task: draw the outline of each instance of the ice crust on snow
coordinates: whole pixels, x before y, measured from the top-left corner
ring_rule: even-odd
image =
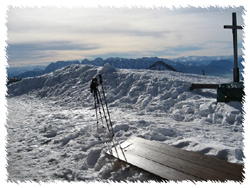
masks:
[[[225,78],[204,76],[167,71],[117,69],[107,64],[102,67],[78,64],[69,66],[43,76],[27,78],[17,83],[8,86],[8,119],[7,123],[8,139],[7,151],[8,155],[8,168],[9,180],[18,181],[31,180],[39,180],[43,181],[56,180],[80,181],[97,180],[133,181],[138,180],[157,180],[157,178],[146,172],[116,160],[104,153],[111,146],[105,143],[105,139],[98,141],[97,132],[107,131],[96,125],[96,121],[93,97],[90,91],[90,83],[93,77],[100,73],[103,77],[103,84],[113,123],[116,142],[121,142],[132,136],[138,136],[150,140],[154,140],[183,149],[193,151],[198,151],[206,155],[211,155],[223,160],[235,163],[243,164],[243,106],[240,102],[216,103],[216,90],[205,89],[190,91],[191,83],[226,83],[231,81]]]

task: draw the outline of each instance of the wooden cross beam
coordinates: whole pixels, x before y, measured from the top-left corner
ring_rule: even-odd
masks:
[[[237,26],[237,23],[236,14],[234,11],[232,14],[232,25],[224,25],[224,29],[232,29],[233,37],[233,41],[234,57],[234,82],[239,82],[239,75],[238,60],[237,43],[237,29],[243,29],[242,26]]]

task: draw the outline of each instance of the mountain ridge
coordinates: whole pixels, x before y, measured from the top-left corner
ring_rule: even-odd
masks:
[[[19,74],[13,75],[13,71],[11,76],[23,78],[38,76],[49,73],[69,65],[76,64],[88,64],[98,66],[103,66],[107,63],[116,68],[129,69],[147,69],[151,66],[158,61],[162,61],[169,66],[178,71],[194,74],[202,74],[203,70],[205,71],[207,75],[215,76],[219,76],[230,77],[233,73],[233,65],[234,67],[233,59],[221,59],[224,58],[231,58],[229,57],[219,56],[214,57],[198,56],[188,56],[186,59],[183,57],[170,60],[171,59],[167,59],[155,57],[145,57],[134,59],[130,58],[126,58],[112,57],[105,59],[99,57],[93,60],[84,59],[81,62],[76,60],[72,61],[59,61],[51,63],[43,69],[30,70]],[[243,59],[241,56],[239,59],[239,67],[241,71],[241,77],[243,77],[242,74],[244,67],[242,64]]]

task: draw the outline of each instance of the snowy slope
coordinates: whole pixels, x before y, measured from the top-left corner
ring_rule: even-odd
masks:
[[[139,136],[147,139],[154,140],[186,150],[199,151],[206,155],[211,155],[224,160],[235,163],[243,163],[243,119],[242,104],[238,102],[222,103],[216,104],[216,90],[189,90],[191,83],[225,83],[231,81],[224,78],[203,76],[167,71],[116,69],[108,64],[103,67],[97,67],[90,65],[80,65],[72,65],[42,76],[25,79],[8,87],[8,134],[9,138],[7,150],[8,154],[8,171],[10,180],[40,180],[45,181],[62,179],[79,181],[84,180],[129,180],[156,180],[157,178],[141,170],[118,161],[105,154],[110,145],[101,140],[97,139],[97,131],[93,97],[90,91],[90,81],[98,72],[103,75],[105,91],[111,113],[111,118],[114,124],[115,138],[116,143],[121,142],[132,136]]]

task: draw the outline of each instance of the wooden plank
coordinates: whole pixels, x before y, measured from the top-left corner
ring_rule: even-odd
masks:
[[[108,154],[118,158],[128,163],[155,174],[165,179],[170,180],[209,180],[228,181],[226,180],[243,181],[243,169],[242,165],[233,164],[194,152],[190,152],[186,151],[163,144],[156,142],[147,140],[137,137],[132,137],[125,142],[109,151]]]
[[[146,159],[140,156],[139,156],[127,151],[124,151],[124,149],[120,147],[114,147],[113,149],[108,151],[107,153],[123,161],[139,168],[145,170],[158,176],[164,179],[169,180],[179,181],[182,180],[200,180],[199,178],[186,174],[171,168],[167,167],[164,166],[158,163],[151,160]]]
[[[142,145],[142,146],[153,150],[158,152],[182,159],[182,160],[191,162],[197,164],[201,166],[212,168],[216,170],[231,174],[237,176],[242,179],[243,177],[243,165],[240,165],[217,159],[211,156],[206,156],[197,152],[185,151],[165,144],[161,144],[157,142],[143,139],[138,137],[133,137],[128,140],[128,141],[133,143],[137,145]]]
[[[190,88],[190,90],[197,89],[217,89],[219,85],[220,84],[195,84],[193,83]]]
[[[127,148],[127,151],[134,154],[146,159],[151,160],[160,164],[167,167],[172,168],[181,172],[200,178],[206,180],[213,180],[222,181],[231,180],[235,180],[239,181],[240,178],[231,174],[228,174],[224,172],[218,171],[214,169],[207,167],[201,166],[191,162],[182,160],[178,158],[154,151],[150,149],[136,145],[132,144],[131,146]]]

